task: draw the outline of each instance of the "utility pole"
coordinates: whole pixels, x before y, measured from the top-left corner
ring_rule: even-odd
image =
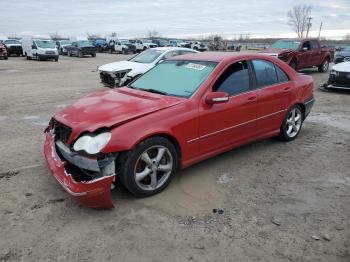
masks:
[[[320,39],[321,32],[323,24],[323,22],[321,22],[319,32],[318,39]]]
[[[312,17],[310,17],[308,18],[307,31],[306,38],[308,38],[310,27],[311,29],[312,24],[311,23]]]

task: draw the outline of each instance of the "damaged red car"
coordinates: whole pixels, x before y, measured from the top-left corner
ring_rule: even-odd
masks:
[[[161,63],[125,87],[90,94],[55,114],[46,130],[44,150],[49,169],[65,190],[83,204],[93,208],[112,208],[111,191],[114,182],[119,182],[136,197],[144,197],[156,194],[165,189],[179,169],[187,167],[200,161],[250,142],[275,136],[285,141],[291,141],[297,137],[302,127],[303,122],[308,115],[314,102],[313,91],[313,78],[298,74],[284,62],[270,56],[259,54],[207,52],[174,57]]]

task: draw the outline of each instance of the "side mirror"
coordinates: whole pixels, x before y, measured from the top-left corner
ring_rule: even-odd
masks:
[[[308,51],[309,49],[307,47],[303,47],[302,50],[304,52]]]
[[[221,103],[225,103],[229,101],[229,94],[225,92],[213,92],[211,93],[210,93],[206,96],[205,101],[208,105],[212,105]]]
[[[33,44],[32,47],[32,49],[37,49],[36,45]]]

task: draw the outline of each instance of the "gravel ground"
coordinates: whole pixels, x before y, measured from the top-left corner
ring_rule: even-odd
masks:
[[[312,69],[303,72],[313,76],[316,82],[315,95],[317,101],[310,116],[305,122],[301,134],[295,142],[283,143],[270,139],[241,147],[191,167],[181,172],[164,192],[148,199],[135,199],[120,186],[112,193],[116,208],[108,211],[97,211],[81,206],[65,193],[48,171],[43,156],[43,131],[53,113],[82,96],[91,92],[105,89],[101,86],[96,69],[97,65],[124,59],[129,56],[98,54],[96,58],[77,58],[61,57],[58,63],[29,61],[24,58],[10,57],[8,61],[0,61],[0,250],[0,261],[241,261],[350,261],[350,95],[345,92],[322,92],[316,87],[328,78],[328,73],[322,74]]]

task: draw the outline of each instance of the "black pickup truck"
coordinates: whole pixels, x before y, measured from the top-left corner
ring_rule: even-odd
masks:
[[[86,55],[90,55],[93,57],[97,56],[96,55],[96,47],[92,45],[89,41],[85,40],[81,40],[83,41],[78,41],[72,42],[72,44],[68,46],[65,47],[69,56],[73,56],[82,57]]]

